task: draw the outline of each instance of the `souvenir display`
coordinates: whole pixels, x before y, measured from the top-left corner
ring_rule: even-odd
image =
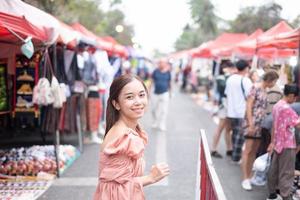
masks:
[[[16,180],[4,179],[0,179],[0,199],[3,200],[32,200],[38,199],[50,186],[52,182],[53,181],[40,180],[34,181],[36,180]]]
[[[16,67],[15,89],[15,112],[36,112],[37,110],[32,102],[33,90],[38,78],[37,76],[38,72],[37,73],[39,61],[40,54],[35,54],[33,58],[30,60],[24,56],[17,56]]]
[[[0,63],[0,112],[4,112],[9,110],[8,102],[7,85],[6,76],[7,78],[6,69],[6,63]]]
[[[30,176],[36,176],[40,172],[45,172],[51,174],[57,174],[57,164],[55,158],[54,146],[49,145],[47,146],[33,146],[29,148],[15,148],[8,150],[0,150],[0,174],[8,175],[13,176],[21,175]],[[69,166],[77,159],[79,155],[79,151],[74,147],[70,145],[60,145],[59,150],[59,168],[62,173],[68,166]]]

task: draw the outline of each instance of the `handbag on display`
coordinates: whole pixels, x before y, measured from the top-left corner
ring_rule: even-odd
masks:
[[[51,86],[51,91],[54,99],[53,106],[55,108],[62,108],[64,102],[66,102],[66,97],[65,93],[61,87],[57,79],[54,75],[52,75]]]
[[[39,105],[43,105],[44,106],[52,104],[54,108],[62,108],[64,102],[66,102],[66,96],[65,92],[61,87],[57,79],[54,75],[50,58],[49,57],[48,51],[46,49],[45,54],[44,67],[44,71],[43,78],[41,78],[38,82],[38,84],[34,87],[33,102]],[[49,68],[51,76],[52,76],[51,81],[51,85],[48,79],[46,77],[46,72],[48,64],[49,64]]]
[[[46,106],[52,104],[54,101],[53,95],[51,89],[49,80],[46,77],[47,59],[49,59],[48,56],[45,55],[43,77],[39,79],[39,80],[36,86],[34,86],[33,93],[33,102],[34,104]],[[47,50],[44,54],[48,54]]]

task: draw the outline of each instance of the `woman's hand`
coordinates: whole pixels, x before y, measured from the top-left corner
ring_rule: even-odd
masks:
[[[272,143],[270,143],[267,149],[267,152],[270,154],[272,154],[274,149],[274,144]]]
[[[152,183],[155,183],[159,181],[165,177],[169,175],[170,171],[168,164],[164,163],[158,163],[160,164],[153,165],[151,169],[151,171],[149,175],[150,179],[151,177]]]
[[[247,132],[247,135],[251,135],[250,136],[254,135],[255,131],[255,126],[253,125],[249,125]]]

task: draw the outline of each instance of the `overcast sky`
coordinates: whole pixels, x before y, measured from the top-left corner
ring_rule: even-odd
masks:
[[[163,52],[170,52],[174,50],[173,45],[182,32],[182,28],[189,22],[191,22],[190,15],[189,5],[187,4],[188,0],[123,0],[122,8],[125,13],[127,22],[133,25],[135,29],[136,40],[141,44],[144,50],[148,53],[154,49],[158,49]],[[225,19],[234,19],[239,12],[240,8],[248,6],[260,5],[264,2],[269,2],[273,0],[212,0],[215,6],[217,15]],[[288,19],[294,19],[300,12],[300,0],[274,0],[283,7],[282,16]]]

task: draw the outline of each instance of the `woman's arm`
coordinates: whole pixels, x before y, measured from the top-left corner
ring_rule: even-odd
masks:
[[[249,127],[248,130],[250,133],[251,134],[252,134],[254,130],[253,116],[252,109],[253,111],[254,98],[251,96],[250,95],[247,99],[246,108],[246,119],[248,123]]]
[[[169,175],[170,170],[169,169],[168,165],[164,163],[159,163],[161,164],[153,165],[150,174],[145,176],[137,177],[137,179],[141,182],[143,186],[145,186],[156,183],[157,182]]]

